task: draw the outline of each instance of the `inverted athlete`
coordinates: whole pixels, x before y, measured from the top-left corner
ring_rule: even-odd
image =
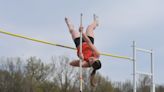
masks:
[[[96,47],[95,48],[94,41],[94,31],[97,26],[98,26],[98,22],[96,18],[96,16],[94,16],[94,20],[93,21],[87,28],[85,33],[84,34],[82,24],[79,28],[79,32],[75,30],[74,26],[71,22],[66,16],[65,21],[68,27],[70,33],[77,49],[77,56],[83,60],[82,65],[83,68],[93,67],[93,71],[91,73],[90,80],[91,86],[96,86],[96,84],[94,82],[94,77],[96,73],[97,70],[101,68],[101,63],[99,59],[100,58],[100,54]],[[78,59],[71,61],[70,64],[72,66],[79,67],[80,65],[80,60]],[[82,32],[82,53],[80,53],[80,32]]]

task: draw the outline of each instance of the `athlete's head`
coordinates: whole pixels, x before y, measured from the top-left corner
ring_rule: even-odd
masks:
[[[90,66],[92,66],[94,70],[97,70],[101,68],[101,63],[99,59],[100,58],[90,57],[89,60]]]
[[[97,59],[97,61],[96,59],[92,65],[93,69],[97,70],[101,68],[101,64],[100,60]]]
[[[97,70],[101,68],[101,64],[100,59],[99,61],[98,59],[94,61],[92,65],[93,69],[93,71],[91,73],[90,80],[91,86],[95,87],[96,85],[94,82],[94,77],[96,73]]]

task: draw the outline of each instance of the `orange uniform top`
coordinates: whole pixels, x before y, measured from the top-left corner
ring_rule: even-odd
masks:
[[[82,51],[84,58],[84,60],[88,62],[90,57],[96,57],[96,55],[91,48],[86,42],[83,42],[82,45]],[[77,50],[77,54],[79,57],[80,47],[81,46],[78,46]]]

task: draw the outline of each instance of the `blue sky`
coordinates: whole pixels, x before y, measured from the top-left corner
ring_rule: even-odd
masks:
[[[162,72],[164,63],[164,57],[163,59],[164,51],[164,42],[163,38],[164,34],[164,1],[162,0],[96,0],[33,0],[0,0],[0,28],[1,28],[7,31],[39,39],[70,46],[74,46],[74,44],[69,33],[66,25],[64,21],[64,17],[66,16],[70,17],[72,21],[78,30],[80,18],[80,13],[83,13],[83,24],[85,28],[91,23],[93,19],[92,17],[94,13],[99,16],[100,25],[95,31],[95,44],[98,49],[102,52],[106,52],[115,54],[128,56],[132,56],[132,41],[135,40],[138,47],[149,49],[153,49],[154,53],[155,71],[155,80],[157,84],[164,84],[164,73]],[[0,34],[0,56],[11,57],[19,56],[26,58],[30,56],[36,56],[45,59],[45,61],[52,56],[68,55],[72,59],[77,58],[76,52],[65,48],[55,47],[39,43],[29,41]],[[102,74],[109,77],[109,79],[116,81],[123,81],[132,79],[132,63],[126,60],[112,58],[110,57],[101,56],[101,60],[103,64],[103,67],[100,71]],[[137,53],[137,66],[138,70],[142,71],[149,72],[149,58],[147,54]]]

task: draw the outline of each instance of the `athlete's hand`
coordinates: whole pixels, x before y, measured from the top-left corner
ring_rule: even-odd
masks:
[[[83,28],[84,29],[81,25],[79,28],[79,32],[83,32]]]
[[[83,60],[84,60],[84,58],[83,53],[80,53],[79,51],[79,58]]]

